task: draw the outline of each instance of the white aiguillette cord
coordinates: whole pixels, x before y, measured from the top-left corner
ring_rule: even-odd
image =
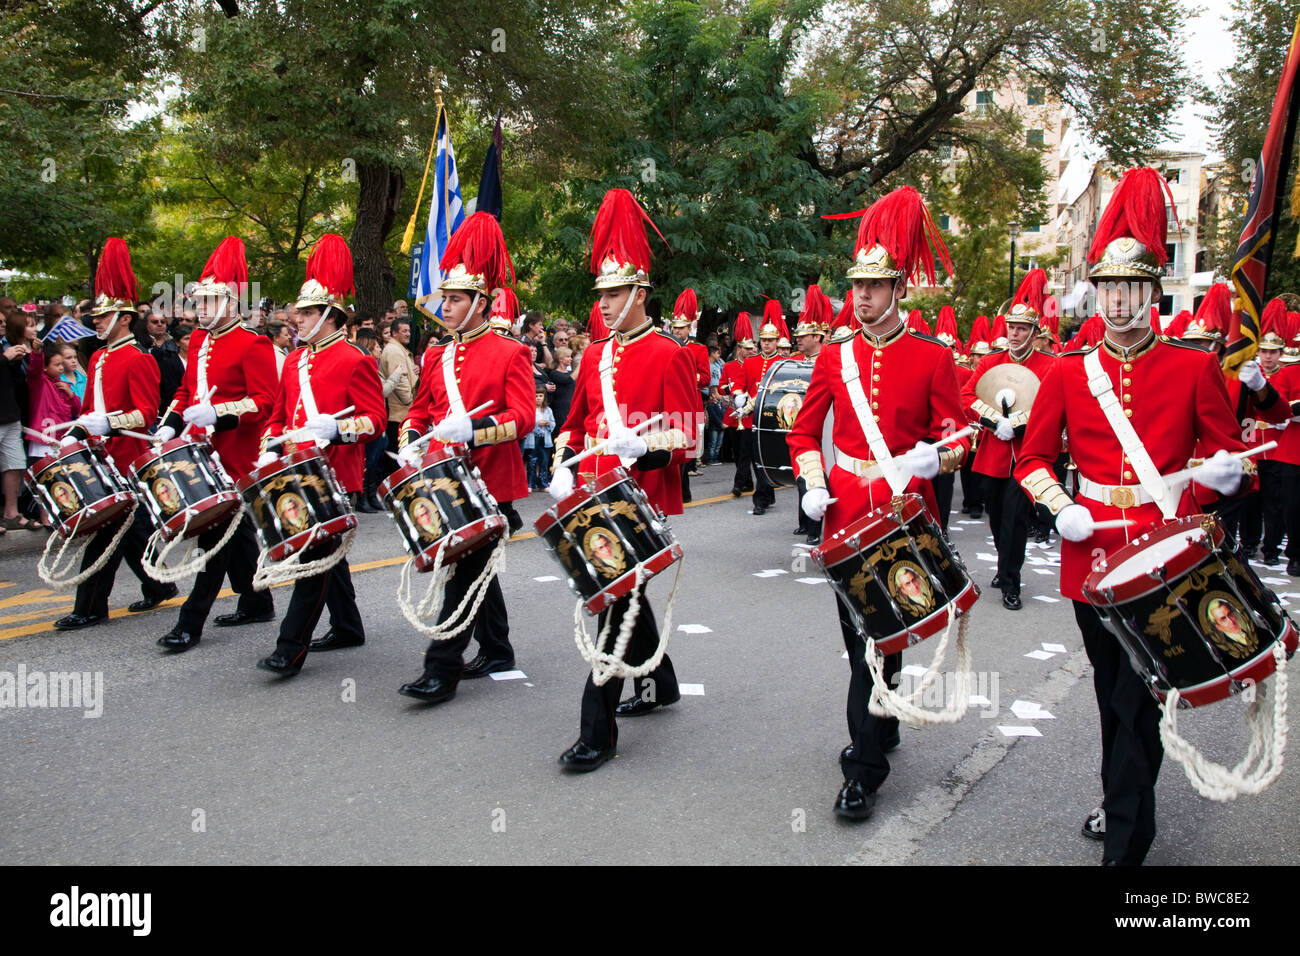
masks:
[[[853,336],[841,344],[841,376],[848,392],[857,419],[871,451],[893,495],[903,494],[911,478],[900,469],[882,434],[860,379],[859,367],[853,351],[853,344],[857,337]]]

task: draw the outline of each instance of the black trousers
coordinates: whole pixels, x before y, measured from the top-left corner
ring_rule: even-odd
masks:
[[[1094,685],[1100,716],[1102,744],[1101,775],[1106,819],[1103,860],[1123,865],[1141,865],[1156,835],[1155,810],[1155,784],[1164,753],[1158,730],[1159,710],[1157,702],[1138,676],[1121,644],[1102,624],[1094,607],[1078,600],[1074,604],[1075,615],[1094,674]]]
[[[743,493],[755,490],[753,475],[752,454],[753,456],[752,430],[735,429],[735,455],[736,469],[733,490]]]
[[[690,488],[689,472],[694,466],[694,462],[688,462],[679,466],[683,502],[687,503],[692,501],[692,496]]]
[[[861,782],[866,789],[874,791],[885,781],[891,769],[881,744],[898,731],[897,718],[879,718],[870,713],[868,706],[874,682],[865,660],[866,649],[865,640],[854,624],[847,608],[837,595],[837,606],[841,631],[851,669],[846,708],[847,721],[852,747],[851,751],[840,758],[844,780]],[[901,668],[901,652],[884,656],[882,672],[891,688],[897,687],[896,676]]]
[[[758,463],[758,433],[751,428],[743,432],[743,442],[746,447],[748,462],[753,474],[753,502],[756,506],[771,507],[775,502],[775,495],[774,486]]]
[[[807,490],[806,482],[801,478],[796,479],[798,524],[799,533],[820,536],[822,532],[822,521],[814,521],[805,514],[802,508],[802,502]]]
[[[1004,588],[1009,584],[1019,589],[1021,585],[1021,574],[1025,559],[1027,538],[1033,511],[1032,503],[1025,492],[1012,477],[999,478],[983,475],[985,501],[998,558],[997,574]]]
[[[597,686],[589,673],[582,696],[580,739],[589,746],[602,749],[617,745],[618,733],[615,711],[622,694],[624,678],[612,678],[601,686]],[[624,655],[624,662],[634,667],[648,660],[658,646],[659,631],[642,586],[639,612]],[[681,696],[671,658],[665,653],[658,667],[645,676],[634,681],[635,696],[670,704]],[[609,638],[602,651],[607,652],[611,650],[631,601],[630,595],[617,601],[598,616],[597,625],[602,633],[609,624]]]
[[[1291,560],[1300,559],[1300,466],[1272,460],[1263,460],[1258,463],[1259,470],[1264,528],[1262,550],[1269,552],[1279,551],[1283,536],[1287,538],[1286,556]]]
[[[276,649],[294,662],[301,662],[306,656],[313,633],[325,608],[329,609],[331,627],[340,635],[364,638],[364,627],[357,606],[348,564],[345,558],[326,572],[298,579],[294,584],[288,609],[281,624]],[[303,561],[319,560],[329,553],[332,545],[328,544],[307,550]]]
[[[1257,491],[1242,497],[1229,500],[1218,510],[1217,515],[1226,532],[1235,539],[1247,550],[1256,548],[1260,543],[1263,531],[1263,507],[1261,493]]]
[[[211,557],[203,570],[197,575],[190,593],[180,610],[177,629],[199,637],[225,577],[239,597],[237,610],[254,616],[274,612],[274,601],[269,591],[258,592],[253,589],[252,580],[259,554],[259,549],[250,519],[244,514],[233,537],[221,551]],[[198,543],[205,551],[217,544],[226,529],[223,522],[199,535]]]
[[[945,474],[941,474],[932,479],[932,484],[939,512],[939,517],[942,530],[947,533],[956,477],[956,472],[950,472]]]
[[[960,470],[963,498],[962,509],[964,513],[976,508],[984,508],[984,490],[981,475],[974,473],[972,469],[974,455],[973,453],[966,456],[965,460]]]
[[[141,504],[136,510],[130,527],[103,567],[94,575],[77,587],[73,613],[85,616],[108,616],[108,601],[118,569],[123,559],[140,581],[143,598],[150,601],[162,600],[173,593],[172,585],[158,582],[147,575],[143,568],[141,560],[153,527],[147,508]],[[81,566],[83,570],[100,558],[121,526],[120,521],[116,521],[98,531],[92,538],[84,553]]]
[[[509,640],[509,625],[504,597],[498,577],[494,574],[472,624],[454,638],[432,641],[425,655],[424,676],[452,682],[459,681],[464,666],[463,655],[471,639],[477,641],[484,656],[493,660],[514,660],[514,652]],[[456,564],[454,572],[446,583],[444,599],[438,622],[445,623],[464,598],[470,587],[486,567],[495,548],[487,547],[465,556]]]

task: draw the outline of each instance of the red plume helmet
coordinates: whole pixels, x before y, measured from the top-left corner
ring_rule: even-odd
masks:
[[[1022,280],[1016,292],[1005,318],[1006,322],[1028,324],[1038,327],[1045,313],[1046,292],[1048,280],[1046,272],[1039,267],[1029,271]]]
[[[1173,318],[1165,329],[1164,334],[1170,337],[1177,338],[1181,338],[1186,332],[1193,316],[1190,310],[1183,309]]]
[[[1008,346],[1008,341],[1006,323],[1006,318],[1002,315],[998,315],[992,325],[990,334],[991,340],[991,344],[993,348],[1004,348]]]
[[[1266,304],[1261,314],[1260,323],[1260,336],[1258,342],[1259,348],[1272,350],[1283,349],[1287,346],[1287,311],[1284,301],[1279,298],[1273,298]]]
[[[122,311],[136,313],[139,292],[136,278],[133,271],[128,246],[120,237],[110,237],[106,241],[98,263],[95,278],[96,299],[89,313],[91,316]]]
[[[758,334],[758,339],[773,338],[780,339],[789,337],[789,331],[785,322],[781,306],[777,299],[769,299],[764,303],[763,319]]]
[[[940,310],[936,318],[934,329],[934,335],[950,347],[956,346],[960,349],[962,343],[959,337],[955,311],[951,305],[945,305]]]
[[[939,231],[919,193],[910,186],[903,186],[877,200],[862,215],[854,249],[854,260],[847,273],[847,278],[905,278],[915,284],[923,274],[932,286],[936,279],[935,261],[937,257],[950,276],[953,272],[952,263]]]
[[[202,270],[199,282],[194,291],[193,296],[218,296],[236,298],[248,285],[248,271],[244,243],[239,237],[227,236],[210,255]]]
[[[662,234],[632,194],[624,189],[611,189],[606,194],[597,213],[592,227],[590,269],[597,276],[594,288],[603,289],[632,285],[650,288],[650,278],[651,252],[643,223],[648,223],[663,240]]]
[[[606,338],[610,335],[610,330],[606,325],[598,302],[593,304],[589,317],[587,327],[587,331],[590,341],[595,341]]]
[[[1166,242],[1168,225],[1166,197],[1172,210],[1173,200],[1168,183],[1158,171],[1149,167],[1137,167],[1125,171],[1115,188],[1099,222],[1088,256],[1089,262],[1095,263],[1090,272],[1090,279],[1158,279],[1167,260]]]
[[[931,329],[919,309],[912,309],[909,315],[907,324],[909,328],[927,335],[931,335]]]
[[[800,315],[793,334],[797,337],[811,334],[824,335],[828,330],[832,321],[833,307],[829,299],[822,291],[819,285],[813,284],[806,289],[804,308]]]
[[[695,291],[688,287],[678,297],[673,308],[672,327],[686,327],[692,325],[698,318],[698,304]]]
[[[342,302],[354,291],[353,276],[353,262],[350,249],[341,235],[326,233],[319,239],[308,259],[306,269],[306,280],[295,303],[296,309],[318,306],[324,309],[332,306],[342,309]]]
[[[747,312],[741,312],[736,319],[734,326],[734,340],[736,345],[741,345],[752,348],[755,344],[751,318]]]
[[[989,352],[990,325],[987,316],[981,315],[973,321],[971,332],[968,339],[967,348],[968,353],[975,355],[983,355]]]
[[[1232,316],[1232,293],[1226,283],[1215,283],[1207,291],[1182,337],[1189,340],[1222,341],[1226,338]]]
[[[1292,364],[1300,361],[1300,313],[1287,311],[1286,316],[1286,328],[1285,335],[1287,344],[1284,350],[1282,361],[1287,364]]]
[[[438,266],[443,275],[440,291],[460,290],[486,295],[514,283],[513,264],[497,219],[488,212],[475,212],[452,235]]]
[[[497,291],[492,303],[489,316],[489,323],[494,326],[506,330],[512,329],[520,311],[517,297],[513,290],[507,286],[502,286]]]

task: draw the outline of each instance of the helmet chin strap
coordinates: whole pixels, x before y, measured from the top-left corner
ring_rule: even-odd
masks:
[[[219,303],[218,309],[215,316],[209,321],[205,322],[201,316],[199,319],[199,327],[206,331],[210,331],[216,328],[220,323],[225,314],[228,298],[222,297]]]
[[[1012,358],[1018,362],[1027,357],[1033,350],[1033,344],[1035,336],[1031,335],[1024,345],[1020,349],[1010,348],[1008,350]]]
[[[322,311],[321,316],[315,325],[306,335],[301,337],[304,341],[310,344],[320,329],[327,317],[329,312],[330,306],[326,306]]]
[[[1144,328],[1149,328],[1151,324],[1150,309],[1154,295],[1154,286],[1143,301],[1126,322],[1113,321],[1109,316],[1103,316],[1107,330],[1119,333],[1123,333]]]
[[[635,298],[636,286],[629,286],[629,292],[628,297],[614,324],[611,328],[611,331],[619,331],[630,310],[630,308]]]
[[[116,312],[103,333],[96,333],[97,337],[100,341],[108,341],[121,317],[122,311]]]
[[[897,314],[897,284],[895,283],[891,288],[891,299],[889,307],[874,322],[882,322],[892,314],[895,318],[899,318]],[[865,329],[866,325],[875,323],[867,323],[859,320],[859,324]]]

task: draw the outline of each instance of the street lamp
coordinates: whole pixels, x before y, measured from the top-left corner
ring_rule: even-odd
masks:
[[[1018,221],[1010,221],[1008,225],[1010,237],[1010,263],[1008,297],[1014,297],[1015,291],[1016,239],[1019,233],[1019,229],[1020,225]]]

